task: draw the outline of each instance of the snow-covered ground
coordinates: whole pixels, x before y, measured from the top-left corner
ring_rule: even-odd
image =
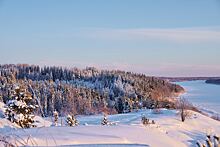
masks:
[[[195,112],[192,112],[192,116],[183,123],[180,120],[177,111],[163,109],[161,114],[155,114],[150,110],[142,110],[135,112],[108,116],[108,120],[112,122],[115,125],[105,126],[100,125],[103,115],[89,116],[78,116],[77,118],[81,125],[75,127],[59,126],[58,127],[52,126],[51,118],[44,119],[40,117],[36,117],[38,127],[30,129],[21,129],[11,123],[4,118],[0,118],[0,135],[6,137],[6,140],[9,140],[20,145],[41,146],[77,146],[81,147],[90,146],[104,147],[113,146],[113,147],[118,146],[140,147],[151,146],[156,147],[167,146],[171,147],[194,146],[197,141],[204,141],[207,133],[216,134],[220,134],[220,122]],[[143,126],[141,123],[141,117],[144,115],[157,123],[153,125]],[[64,123],[64,117],[60,122]]]

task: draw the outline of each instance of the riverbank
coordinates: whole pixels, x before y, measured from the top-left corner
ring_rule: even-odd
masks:
[[[175,82],[175,83],[180,85],[181,86],[185,89],[185,93],[184,93],[180,96],[184,97],[196,107],[203,113],[211,117],[216,117],[220,116],[220,93],[219,89],[220,87],[219,85],[209,84],[205,83],[205,80],[196,80],[198,81],[193,81]]]

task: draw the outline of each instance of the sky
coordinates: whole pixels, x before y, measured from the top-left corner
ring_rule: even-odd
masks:
[[[0,64],[16,64],[21,63],[36,64],[41,66],[48,65],[55,65],[59,66],[84,68],[88,66],[93,66],[100,69],[116,69],[134,72],[143,73],[147,75],[162,76],[220,76],[220,0],[117,0],[33,0],[0,0]]]

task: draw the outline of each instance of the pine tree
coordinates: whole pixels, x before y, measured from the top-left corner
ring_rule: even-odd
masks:
[[[14,123],[16,123],[23,128],[26,128],[35,127],[35,125],[33,125],[34,121],[34,115],[32,114],[35,109],[39,107],[38,106],[34,104],[33,98],[31,94],[24,89],[19,88],[21,87],[16,87],[14,91],[14,93],[11,97],[11,101],[10,99],[7,104],[6,115],[7,119]]]
[[[67,119],[66,121],[69,126],[78,126],[79,122],[78,124],[78,120],[73,116],[75,115],[69,115],[68,114]]]
[[[108,120],[106,115],[104,113],[104,117],[101,123],[103,125],[108,125]]]

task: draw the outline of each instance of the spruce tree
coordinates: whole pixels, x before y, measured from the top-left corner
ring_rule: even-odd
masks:
[[[78,124],[78,120],[73,116],[75,115],[69,115],[68,114],[67,119],[66,121],[69,126],[78,126],[79,122]]]
[[[103,125],[108,125],[108,120],[106,115],[104,113],[104,117],[101,123]]]
[[[10,99],[7,104],[6,112],[5,112],[7,119],[14,123],[16,123],[23,128],[26,128],[35,127],[35,125],[33,125],[34,121],[34,117],[33,112],[37,107],[38,109],[38,105],[35,105],[32,95],[24,89],[19,88],[21,87],[16,87],[14,91],[13,90],[13,94],[10,98],[9,96]]]

